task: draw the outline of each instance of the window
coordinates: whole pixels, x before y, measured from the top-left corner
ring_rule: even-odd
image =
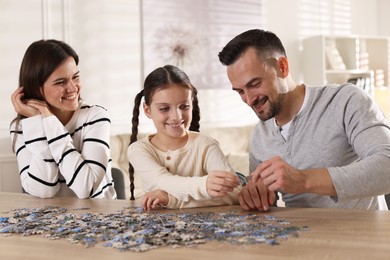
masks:
[[[323,34],[326,35],[346,35],[351,33],[351,0],[319,0],[315,1],[311,0],[300,0],[300,10],[299,8],[300,20],[299,24],[300,32],[300,37],[303,38],[310,36]]]
[[[197,88],[231,88],[226,76],[225,69],[219,62],[218,53],[228,41],[236,35],[249,29],[260,28],[263,24],[262,1],[254,0],[202,0],[198,1],[188,0],[166,0],[162,1],[154,0],[142,0],[142,17],[144,77],[157,67],[169,64],[177,66],[185,71]]]

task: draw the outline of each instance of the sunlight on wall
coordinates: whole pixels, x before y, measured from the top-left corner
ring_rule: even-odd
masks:
[[[199,100],[201,112],[201,127],[245,125],[254,123],[258,120],[254,113],[239,97],[236,93],[231,90],[231,85],[226,74],[226,68],[218,61],[218,54],[227,43],[236,35],[249,29],[259,28],[264,24],[263,1],[253,0],[240,1],[224,0],[205,0],[201,1],[185,0],[180,1],[174,0],[142,0],[143,64],[144,78],[155,68],[169,64],[177,66],[186,72],[195,86],[199,91]],[[153,129],[150,120],[141,116],[140,121],[143,128],[148,130]]]
[[[263,1],[253,0],[240,1],[224,0],[205,0],[201,1],[185,0],[180,1],[174,0],[142,0],[143,23],[144,77],[157,67],[169,64],[177,66],[184,70],[198,89],[230,88],[230,84],[228,83],[224,68],[219,62],[217,55],[225,44],[236,35],[249,29],[258,28],[263,24],[264,16],[262,12]]]
[[[311,0],[300,0],[299,7],[299,27],[300,29],[299,34],[300,38],[304,38],[310,36],[322,34],[331,35],[347,35],[351,33],[351,0],[319,0],[315,1]]]
[[[141,89],[141,71],[140,62],[141,58],[140,23],[140,4],[138,0],[84,0],[70,5],[71,23],[70,40],[80,57],[80,66],[83,88],[82,97],[91,104],[99,104],[107,108],[111,116],[112,126],[112,132],[129,132],[133,100],[135,96]]]

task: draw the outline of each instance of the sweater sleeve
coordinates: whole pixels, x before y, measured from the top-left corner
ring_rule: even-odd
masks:
[[[335,118],[335,122],[344,129],[349,142],[353,148],[355,152],[359,155],[360,159],[353,163],[342,167],[330,167],[328,170],[334,184],[337,194],[337,199],[340,201],[347,199],[353,199],[380,195],[390,193],[390,129],[384,115],[377,105],[360,89],[356,88],[345,89],[350,93],[340,91],[343,95],[338,102],[332,102],[335,104],[334,115],[339,115],[342,110],[344,116]],[[342,118],[341,121],[336,118]]]
[[[212,197],[208,199],[201,200],[197,200],[191,199],[187,201],[183,201],[176,198],[170,194],[168,192],[168,196],[169,200],[168,203],[167,208],[172,209],[192,208],[203,207],[211,207],[215,206],[232,205],[239,204],[238,198],[238,194],[241,190],[243,186],[240,185],[231,192],[226,195],[225,197],[219,198],[214,198]]]
[[[136,173],[140,178],[144,192],[147,192],[159,189],[163,190],[181,200],[186,202],[191,198],[198,200],[207,197],[206,184],[207,176],[191,176],[193,177],[175,175],[171,173],[163,166],[159,162],[158,156],[154,151],[150,149],[140,141],[138,141],[130,145],[128,149],[128,160],[133,166]]]
[[[58,168],[51,154],[45,134],[41,114],[33,117],[23,119],[20,123],[22,130],[15,129],[15,124],[11,124],[11,138],[13,141],[16,134],[16,138],[15,149],[21,182],[23,189],[30,194],[38,197],[45,198],[54,197],[60,189],[60,184]]]
[[[172,202],[174,207],[182,203],[191,203],[191,201],[203,201],[213,199],[208,195],[206,187],[207,174],[214,170],[223,170],[233,172],[225,157],[219,147],[218,143],[214,142],[202,150],[203,165],[201,167],[203,172],[191,177],[185,176],[174,175],[167,171],[167,169],[160,164],[158,156],[154,151],[150,149],[140,141],[139,141],[130,145],[128,152],[128,159],[133,166],[137,174],[141,179],[144,191],[148,192],[153,190],[160,189],[165,191],[180,202]],[[190,164],[194,162],[181,162]],[[193,151],[193,153],[197,153],[197,151]]]
[[[169,194],[168,193],[169,199],[169,201],[167,206],[166,207],[170,209],[192,208],[201,207],[219,206],[226,205],[234,205],[239,203],[238,200],[238,193],[240,192],[241,188],[240,186],[226,196],[222,198],[212,198],[205,200],[190,200],[186,202],[180,200]]]
[[[71,124],[76,127],[70,133],[55,116],[43,117],[39,115],[21,120],[21,130],[17,132],[12,124],[11,129],[11,138],[17,135],[15,148],[22,186],[29,194],[43,198],[55,197],[60,189],[68,187],[80,198],[94,197],[116,199],[116,193],[112,182],[110,160],[109,140],[110,134],[110,122],[107,111],[102,108],[90,109],[87,105],[80,114],[76,111]]]
[[[115,198],[116,194],[112,182],[110,163],[110,151],[109,147],[110,127],[110,120],[107,110],[97,107],[86,107],[80,110],[76,118],[78,127],[70,134],[55,116],[43,118],[43,122],[45,133],[47,137],[50,151],[61,173],[65,179],[67,186],[74,191],[79,198],[98,197]]]

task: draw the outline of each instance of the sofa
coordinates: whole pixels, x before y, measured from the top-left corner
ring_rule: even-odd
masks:
[[[209,135],[218,141],[224,154],[235,171],[239,172],[245,175],[249,175],[249,139],[255,125],[243,125],[245,126],[224,127],[220,127],[201,129],[201,132]],[[127,157],[127,150],[130,138],[130,134],[118,134],[111,136],[110,143],[113,172],[116,176],[113,180],[118,179],[118,172],[124,176],[119,176],[122,183],[120,184],[121,188],[125,190],[122,199],[130,199],[130,183],[128,170],[129,164]],[[140,181],[137,175],[135,175],[135,191],[134,189],[135,198],[139,198],[144,194],[141,185]],[[140,134],[138,138],[143,138],[146,134]]]

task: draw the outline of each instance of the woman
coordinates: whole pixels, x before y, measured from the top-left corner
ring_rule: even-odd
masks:
[[[80,97],[81,86],[78,65],[78,55],[68,44],[55,40],[41,40],[33,43],[29,46],[25,54],[21,65],[19,79],[19,86],[10,99],[18,116],[11,122],[10,131],[13,142],[13,148],[16,154],[19,168],[22,187],[28,193],[37,197],[46,198],[57,196],[76,196],[80,198],[104,198],[115,199],[116,195],[111,176],[111,163],[109,146],[110,128],[110,121],[108,113],[103,107],[87,105]]]

